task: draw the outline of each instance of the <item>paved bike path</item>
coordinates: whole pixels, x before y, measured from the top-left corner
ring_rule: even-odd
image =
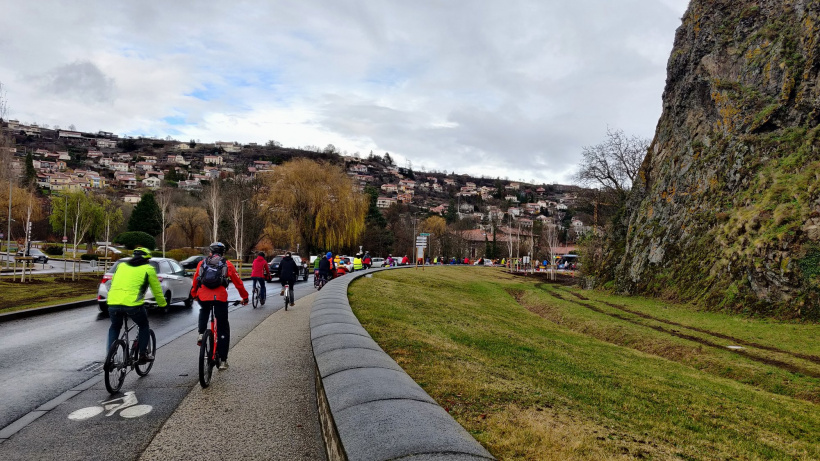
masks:
[[[210,387],[206,389],[196,386],[167,420],[140,458],[146,460],[187,459],[241,459],[324,460],[325,456],[314,389],[314,373],[309,324],[310,311],[315,294],[297,300],[297,306],[272,314],[231,349],[228,370],[215,373]],[[280,303],[282,299],[272,290],[268,302]]]

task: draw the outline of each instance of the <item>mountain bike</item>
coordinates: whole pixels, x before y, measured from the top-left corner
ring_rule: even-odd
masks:
[[[294,301],[294,296],[293,289],[290,282],[285,282],[284,288],[284,297],[285,307],[286,312],[288,310],[288,306],[293,304],[295,300]]]
[[[202,340],[200,344],[199,361],[199,380],[202,388],[207,388],[210,384],[213,373],[213,368],[218,367],[221,363],[221,359],[218,354],[217,341],[217,325],[213,305],[211,305],[210,314],[209,326],[203,334]],[[237,300],[228,305],[235,306],[241,303],[241,300]]]
[[[123,314],[125,318],[123,332],[119,339],[112,343],[103,366],[106,390],[112,394],[118,393],[128,372],[133,369],[141,377],[147,375],[150,371],[154,362],[150,361],[139,363],[139,346],[137,338],[130,340],[129,333],[133,328],[137,327],[136,323],[128,325],[128,315]],[[149,328],[149,344],[146,352],[155,356],[156,350],[156,339],[154,331]]]

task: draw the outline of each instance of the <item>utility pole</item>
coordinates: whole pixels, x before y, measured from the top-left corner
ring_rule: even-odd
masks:
[[[11,235],[10,231],[12,218],[11,216],[12,202],[12,190],[13,184],[11,178],[9,178],[9,202],[8,209],[7,232],[7,254],[6,263],[7,269],[10,265],[11,259],[10,243],[11,245]]]

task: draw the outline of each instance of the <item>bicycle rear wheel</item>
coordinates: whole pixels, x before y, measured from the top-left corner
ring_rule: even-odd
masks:
[[[256,286],[254,286],[252,296],[252,303],[254,310],[259,304],[259,288]]]
[[[154,361],[150,361],[142,364],[137,363],[135,367],[135,371],[139,376],[143,376],[147,375],[150,371],[153,365]],[[156,355],[156,338],[153,330],[149,329],[149,343],[146,351],[150,354],[155,357]],[[137,358],[139,355],[137,352]]]
[[[213,332],[210,330],[206,330],[201,343],[199,357],[199,378],[202,389],[209,386],[213,372],[215,362],[212,358],[215,346]]]
[[[122,340],[117,340],[111,345],[104,364],[104,375],[105,387],[109,393],[114,394],[118,392],[122,385],[128,370],[128,365],[127,344]]]

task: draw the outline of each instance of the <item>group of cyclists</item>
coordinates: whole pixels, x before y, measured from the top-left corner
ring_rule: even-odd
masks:
[[[147,311],[144,305],[144,296],[149,287],[153,293],[163,293],[155,268],[148,263],[153,254],[148,248],[139,247],[134,250],[132,258],[117,267],[108,292],[108,310],[111,322],[106,349],[117,339],[126,314],[138,325],[139,363],[147,363],[155,359],[148,350],[149,340],[149,325]],[[209,247],[209,255],[199,263],[194,274],[190,296],[200,303],[197,344],[201,344],[211,310],[213,308],[219,334],[218,353],[221,359],[219,369],[226,369],[230,342],[230,325],[228,319],[228,284],[233,283],[240,295],[242,305],[248,305],[249,295],[235,267],[225,256],[226,246],[220,242],[214,242]],[[252,264],[251,277],[254,288],[259,287],[260,304],[264,305],[266,296],[266,282],[272,281],[272,275],[264,252],[258,252]],[[299,270],[291,252],[287,252],[280,265],[279,279],[282,286],[281,297],[286,284],[295,285]],[[328,252],[318,263],[317,275],[329,279],[342,273],[344,266],[333,260],[332,253]],[[369,253],[364,260],[359,253],[354,261],[354,269],[366,268],[363,260],[370,261]],[[164,307],[168,304],[163,296],[155,296],[158,307]]]

